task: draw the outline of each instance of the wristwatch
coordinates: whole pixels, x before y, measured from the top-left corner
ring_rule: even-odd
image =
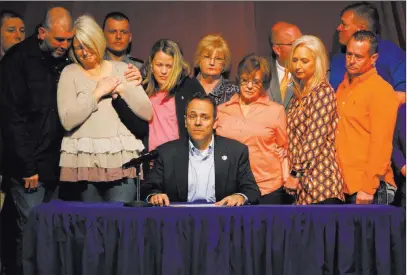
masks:
[[[290,175],[294,177],[295,178],[302,178],[300,177],[304,176],[304,171],[302,170],[303,171],[298,171],[293,169],[290,171]]]

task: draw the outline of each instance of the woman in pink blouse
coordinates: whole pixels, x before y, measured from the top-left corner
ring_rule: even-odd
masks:
[[[243,58],[238,67],[237,79],[239,84],[240,94],[236,94],[227,102],[218,107],[218,114],[216,126],[216,134],[234,139],[246,144],[249,148],[249,159],[251,168],[262,195],[259,201],[260,204],[292,204],[293,198],[284,191],[282,187],[288,175],[288,161],[286,156],[278,156],[276,148],[288,148],[288,142],[286,130],[286,118],[285,111],[283,106],[269,100],[266,92],[269,87],[271,76],[269,65],[265,58],[251,54]]]

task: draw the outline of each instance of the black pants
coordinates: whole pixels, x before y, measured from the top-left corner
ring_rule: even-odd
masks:
[[[280,188],[268,194],[261,196],[259,200],[259,204],[281,204],[279,205],[293,204],[295,200],[294,197],[286,193],[282,186]]]
[[[344,204],[344,202],[337,198],[330,198],[328,199],[327,199],[316,204],[326,205],[337,204]]]
[[[57,185],[54,183],[46,183],[40,182],[36,192],[28,193],[24,186],[24,180],[6,177],[5,180],[7,185],[9,186],[7,195],[4,204],[2,216],[2,245],[2,263],[5,268],[6,275],[18,275],[22,274],[23,240],[23,234],[30,210],[34,207],[42,203],[47,202],[57,197]]]

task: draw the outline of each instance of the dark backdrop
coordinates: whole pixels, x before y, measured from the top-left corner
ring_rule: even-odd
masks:
[[[339,14],[343,7],[353,2],[347,1],[307,1],[299,2],[295,1],[249,2],[160,2],[156,1],[116,2],[76,1],[78,2],[34,1],[32,2],[0,2],[0,9],[11,9],[21,14],[25,19],[27,36],[33,33],[35,27],[42,19],[47,9],[53,6],[62,6],[71,11],[74,18],[85,13],[91,13],[101,25],[106,13],[113,11],[120,11],[126,14],[130,19],[131,30],[133,35],[132,55],[143,60],[148,56],[150,48],[155,41],[161,38],[168,38],[179,42],[183,48],[186,59],[191,63],[196,45],[202,36],[211,33],[221,33],[229,43],[232,53],[232,68],[231,77],[235,74],[237,64],[244,55],[253,52],[262,55],[268,55],[270,51],[268,40],[268,33],[271,26],[276,22],[282,20],[296,24],[300,27],[304,34],[311,34],[321,38],[330,54],[339,47],[335,41],[336,28],[340,20]],[[387,2],[372,2],[379,8],[382,25],[382,37],[391,40],[405,49],[406,2]]]

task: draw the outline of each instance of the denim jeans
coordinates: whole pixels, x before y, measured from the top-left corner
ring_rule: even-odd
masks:
[[[372,204],[388,204],[386,205],[392,204],[395,198],[396,188],[389,184],[385,182],[381,181],[379,186],[375,194],[374,193],[374,198]],[[351,195],[345,195],[346,203],[350,204],[354,204],[356,203],[356,199],[357,193],[355,193]]]
[[[36,191],[28,193],[24,187],[24,183],[23,179],[17,179],[8,177],[4,179],[9,187],[7,197],[6,195],[4,210],[8,213],[2,213],[2,225],[4,230],[2,238],[2,252],[6,273],[8,275],[18,275],[22,274],[22,248],[24,228],[27,222],[28,216],[31,209],[44,202],[48,202],[57,197],[56,184],[40,182]]]
[[[123,179],[123,180],[111,182],[79,182],[75,183],[71,182],[65,182],[61,183],[60,194],[60,198],[64,200],[82,201],[91,202],[127,202],[135,200],[136,190],[135,179]]]

